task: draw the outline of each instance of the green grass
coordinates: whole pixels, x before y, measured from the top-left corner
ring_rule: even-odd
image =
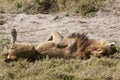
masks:
[[[94,58],[94,57],[92,58],[84,61],[79,59],[72,59],[68,60],[62,59],[46,59],[39,61],[34,62],[36,63],[29,63],[24,60],[20,59],[18,62],[4,63],[2,59],[0,59],[1,62],[0,67],[0,79],[3,80],[119,80],[120,78],[120,70],[119,65],[120,67],[120,61],[119,59],[101,58]]]
[[[55,13],[67,11],[69,12],[70,11],[81,14],[83,16],[94,16],[97,11],[101,10],[106,6],[111,4],[114,0],[4,0],[0,1],[0,11],[3,12],[8,12],[10,11],[14,12],[12,11],[17,12],[22,12],[31,13],[29,14],[34,13],[46,13],[44,14],[51,13]],[[6,6],[7,5],[9,6]]]
[[[30,63],[25,60],[21,59],[20,59],[16,62],[5,63],[4,60],[6,57],[5,55],[1,53],[0,56],[0,80],[120,80],[120,54],[116,54],[115,53],[114,58],[104,58],[106,57],[100,58],[92,57],[91,59],[87,60],[82,60],[75,58],[77,59],[49,59],[48,57],[45,59],[38,61],[37,61],[34,63]],[[118,53],[120,53],[120,49],[118,46]],[[0,44],[1,43],[5,40],[0,40]],[[9,42],[9,40],[6,40],[7,41]]]

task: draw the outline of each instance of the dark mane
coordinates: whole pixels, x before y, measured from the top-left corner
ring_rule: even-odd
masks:
[[[68,38],[82,38],[87,37],[88,38],[87,34],[85,33],[80,34],[82,33],[74,33],[76,32],[73,33],[68,35]]]
[[[69,38],[78,38],[82,35],[79,33],[71,33],[73,34],[69,34],[68,37]]]
[[[78,45],[80,49],[81,47],[81,51],[84,51],[89,44],[90,46],[90,40],[86,33],[81,33],[83,34],[79,33],[73,33],[69,35],[68,38],[77,38],[78,40]]]

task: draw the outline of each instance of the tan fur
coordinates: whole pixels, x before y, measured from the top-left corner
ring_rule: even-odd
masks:
[[[7,60],[17,60],[18,58],[22,58],[31,59],[34,55],[36,51],[35,50],[34,46],[31,45],[31,44],[23,42],[22,43],[16,42],[17,40],[17,33],[16,29],[12,29],[11,32],[11,46],[9,50],[8,51],[8,55]]]
[[[83,34],[78,33],[74,33],[72,34],[71,34],[67,37],[63,38],[59,43],[54,43],[56,42],[52,39],[51,38],[51,42],[47,41],[48,42],[43,42],[41,46],[41,43],[36,49],[39,53],[45,56],[48,55],[50,57],[58,57],[73,58],[80,57],[82,59],[87,59],[91,57],[92,56],[102,57],[103,56],[108,56],[115,53],[116,52],[116,48],[115,45],[111,46],[109,42],[105,40],[97,40],[89,39],[84,32]],[[52,44],[50,46],[49,42],[50,43]],[[43,45],[44,43],[44,47]],[[53,44],[55,45],[52,45]]]
[[[114,44],[112,47],[111,44],[107,41],[102,39],[100,40],[92,40],[92,44],[87,47],[86,51],[89,51],[90,52],[90,56],[92,56],[92,55],[97,57],[108,56],[109,56],[115,53],[116,51],[117,53],[117,50]]]
[[[7,59],[15,60],[19,58],[25,58],[29,59],[32,58],[32,57],[35,53],[35,49],[32,45],[25,43],[27,44],[21,43],[18,44],[17,42],[15,45],[14,43],[14,48],[9,49],[9,55],[8,53],[9,58]]]
[[[40,54],[42,51],[49,50],[47,49],[52,48],[56,46],[56,44],[52,41],[46,41],[44,42],[39,44],[36,48],[36,49]]]
[[[60,39],[59,36],[55,36],[56,38],[52,37],[53,38],[49,39],[49,41],[44,42],[40,44],[36,47],[36,49],[39,53],[40,54],[44,55],[42,56],[56,57],[61,57],[68,58],[72,57],[71,54],[76,52],[77,45],[75,45],[76,43],[77,38],[70,37],[62,38],[62,40],[60,36]],[[57,32],[57,34],[61,34],[59,33]],[[56,39],[57,38],[58,38],[58,40]],[[59,40],[59,43],[58,41]]]
[[[62,34],[61,36],[59,32],[55,32],[51,34],[47,40],[47,41],[40,43],[36,48],[36,49],[38,53],[43,55],[44,57],[48,55],[50,57],[65,57],[67,50],[64,49],[66,48],[63,48],[64,45],[59,46],[58,44],[61,42],[62,42],[63,38]]]
[[[58,32],[52,32],[54,33],[50,34],[47,40],[48,41],[52,41],[56,43],[56,44],[63,40],[64,37]]]

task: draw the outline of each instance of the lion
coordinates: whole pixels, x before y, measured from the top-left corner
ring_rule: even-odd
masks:
[[[57,48],[58,44],[58,43],[62,41],[64,37],[58,32],[55,32],[51,34],[50,35],[46,41],[41,43],[35,48],[38,53],[44,57],[46,57],[47,54],[49,57],[64,57],[64,53],[63,55],[64,51],[64,50],[60,48]],[[47,53],[48,50],[50,50],[50,53]],[[55,49],[55,53],[54,51]],[[52,51],[52,52],[51,53],[51,51]],[[56,52],[57,52],[57,53],[56,54]]]
[[[49,56],[50,58],[55,57],[72,58],[76,58],[78,57],[82,59],[88,59],[92,56],[100,57],[104,56],[108,56],[112,55],[117,52],[117,50],[115,44],[112,44],[105,40],[99,40],[89,39],[87,35],[85,33],[79,34],[81,33],[73,33],[69,35],[70,36],[59,38],[58,36],[56,37],[55,35],[49,38],[48,41],[42,43],[37,46],[36,49],[39,53],[40,54],[42,54],[44,56]],[[58,32],[56,33],[60,35],[60,33]],[[57,40],[58,38],[58,42]]]
[[[11,32],[11,38],[10,49],[8,51],[7,60],[6,58],[5,62],[15,61],[19,59],[17,58],[24,58],[28,59],[28,61],[32,60],[36,53],[35,47],[28,43],[23,42],[21,43],[17,42],[17,33],[16,29],[12,29]]]

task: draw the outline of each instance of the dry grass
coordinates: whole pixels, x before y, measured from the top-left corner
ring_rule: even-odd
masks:
[[[34,63],[29,63],[24,60],[21,59],[17,62],[5,63],[4,64],[3,59],[0,59],[1,62],[0,67],[1,67],[0,72],[0,79],[3,80],[36,80],[51,80],[49,79],[56,80],[89,80],[119,80],[120,78],[120,70],[119,65],[120,67],[120,61],[119,59],[101,58],[100,59],[96,58],[92,58],[86,61],[83,61],[79,59],[72,59],[68,60],[62,59],[45,59],[41,61],[37,61]]]
[[[9,49],[10,44],[9,46],[10,42],[10,40],[8,39],[0,39],[0,54],[1,56],[3,52],[4,54],[4,50],[5,52],[8,47]],[[0,35],[4,34],[5,33],[0,33]]]
[[[96,12],[103,9],[105,6],[113,2],[115,0],[1,0],[0,3],[0,12],[20,12],[35,13],[56,13],[66,11],[74,12],[79,13],[84,16],[91,16],[95,14],[95,12]]]
[[[6,20],[0,20],[0,25],[4,25],[6,22]]]
[[[114,55],[115,57],[111,59],[112,58],[98,58],[92,57],[92,58],[88,60],[72,59],[67,60],[65,59],[49,59],[48,57],[45,59],[38,61],[37,61],[34,63],[29,63],[25,61],[27,60],[20,59],[17,62],[5,63],[4,60],[6,56],[4,54],[0,54],[0,80],[119,80],[120,78],[120,66],[120,54],[116,54]],[[118,48],[119,49],[119,53],[120,53],[120,49]],[[0,42],[1,44],[2,42],[2,41]]]

